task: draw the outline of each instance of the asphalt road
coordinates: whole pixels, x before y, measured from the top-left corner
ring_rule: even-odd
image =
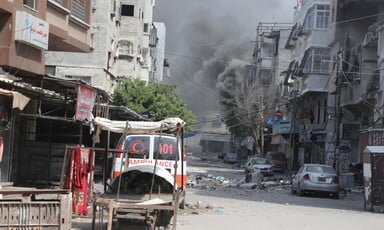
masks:
[[[186,198],[188,207],[178,212],[176,230],[194,230],[215,229],[226,230],[239,229],[243,230],[254,229],[272,230],[279,229],[293,229],[297,230],[306,229],[316,230],[333,229],[341,230],[378,229],[384,229],[384,215],[378,207],[375,212],[365,211],[363,207],[364,201],[362,191],[354,190],[350,193],[340,195],[340,199],[335,200],[326,196],[312,195],[301,197],[291,194],[290,185],[273,182],[266,186],[250,189],[228,186],[244,177],[243,169],[223,163],[215,158],[202,160],[196,157],[189,162],[188,172],[191,176],[202,177],[199,184],[188,188]],[[74,218],[72,225],[74,229],[90,229],[90,219],[86,217]],[[143,229],[130,226],[122,226],[118,229]]]
[[[290,185],[282,185],[276,184],[259,189],[243,189],[224,186],[203,186],[199,188],[190,188],[187,193],[187,199],[191,206],[190,210],[183,210],[177,217],[177,230],[214,229],[226,230],[239,229],[245,230],[257,229],[270,230],[281,229],[293,229],[297,230],[306,229],[316,230],[333,229],[344,230],[377,229],[384,229],[384,215],[378,207],[374,213],[364,210],[364,198],[361,190],[355,189],[346,194],[341,193],[338,200],[322,195],[309,195],[302,197],[291,194]],[[232,166],[210,161],[199,161],[197,158],[189,169],[190,173],[204,174],[216,176],[222,176],[230,178],[243,178],[243,170]],[[192,211],[194,207],[199,207]]]

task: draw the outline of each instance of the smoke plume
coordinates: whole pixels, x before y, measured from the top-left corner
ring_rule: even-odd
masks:
[[[214,0],[157,0],[154,12],[154,21],[165,22],[167,31],[166,38],[166,58],[170,60],[172,81],[178,84],[178,88],[189,109],[199,116],[208,116],[220,112],[220,100],[222,95],[230,93],[237,89],[232,86],[240,87],[243,79],[242,69],[245,64],[251,63],[257,25],[261,22],[292,22],[296,0],[240,0],[236,1]]]

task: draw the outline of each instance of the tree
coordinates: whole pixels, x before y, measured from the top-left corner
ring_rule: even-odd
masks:
[[[165,84],[157,82],[151,82],[146,85],[146,83],[138,79],[130,80],[128,79],[124,81],[122,86],[114,91],[113,98],[113,104],[116,105],[125,106],[138,113],[143,115],[147,115],[149,119],[156,121],[169,117],[178,117],[184,120],[187,123],[186,130],[191,131],[191,125],[196,119],[195,115],[191,111],[187,109],[185,104],[180,95],[175,92],[176,84]]]
[[[222,100],[222,104],[227,107],[229,112],[224,120],[230,132],[234,134],[238,139],[243,139],[249,136],[252,136],[255,142],[255,147],[263,147],[258,145],[258,141],[260,137],[263,119],[263,106],[262,93],[257,90],[255,86],[249,86],[246,92],[241,93],[237,92]]]

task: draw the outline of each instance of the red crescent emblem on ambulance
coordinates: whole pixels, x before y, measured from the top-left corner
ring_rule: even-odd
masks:
[[[144,145],[142,141],[138,140],[130,144],[130,150],[133,152],[143,152],[145,148],[144,149]]]

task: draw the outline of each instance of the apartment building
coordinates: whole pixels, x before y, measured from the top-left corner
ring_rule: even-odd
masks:
[[[383,129],[383,73],[382,67],[384,40],[383,42],[384,8],[384,3],[379,0],[362,1],[360,0],[353,1],[347,0],[331,0],[331,9],[328,45],[330,49],[331,60],[335,62],[330,79],[333,84],[329,92],[334,94],[334,100],[335,113],[330,113],[330,117],[334,119],[334,129],[337,136],[332,144],[335,146],[335,157],[334,164],[340,174],[349,172],[349,164],[363,161],[362,155],[363,150],[369,141],[367,134],[372,129]],[[374,145],[383,145],[384,142],[380,141]]]
[[[117,59],[118,71],[118,77],[123,78],[140,79],[146,82],[149,82],[149,74],[152,68],[151,56],[149,43],[150,41],[150,32],[152,24],[152,20],[153,8],[155,4],[155,0],[121,0],[121,23],[119,37],[119,58]]]
[[[260,128],[260,141],[262,154],[266,154],[269,151],[283,151],[289,153],[289,147],[287,139],[289,139],[291,121],[289,119],[286,107],[288,88],[285,83],[284,71],[288,68],[289,60],[291,60],[291,51],[285,48],[285,44],[291,31],[292,23],[281,23],[271,22],[273,23],[260,22],[257,28],[257,33],[253,57],[253,70],[248,81],[249,87],[248,93],[262,95],[262,105],[261,109],[263,119],[269,121],[262,124]]]
[[[155,41],[152,43],[154,44],[154,48],[153,53],[156,55],[153,59],[153,74],[152,81],[157,82],[163,82],[164,78],[164,68],[166,68],[165,49],[166,40],[165,42],[166,34],[166,27],[164,23],[158,22],[153,22],[153,27],[156,32]]]
[[[88,52],[74,52],[51,50],[46,52],[45,61],[46,74],[54,77],[63,79],[80,80],[86,83],[105,90],[110,93],[117,86],[117,70],[116,61],[118,57],[120,21],[120,5],[118,1],[111,1],[95,0],[91,2],[90,21],[89,23]]]
[[[40,74],[44,74],[44,52],[47,50],[62,50],[82,52],[89,50],[88,40],[89,36],[89,26],[90,12],[86,9],[90,9],[89,1],[82,0],[77,1],[61,0],[38,1],[32,0],[25,0],[21,1],[5,1],[1,3],[0,10],[1,25],[0,46],[1,53],[0,60],[0,64],[5,72],[14,73],[23,73],[27,75]]]
[[[298,2],[294,15],[294,23],[285,42],[285,49],[291,51],[291,58],[285,58],[290,61],[288,67],[280,68],[283,81],[282,87],[276,85],[272,87],[282,91],[264,102],[267,107],[275,107],[274,111],[283,119],[276,119],[270,114],[264,112],[266,123],[272,126],[272,135],[271,141],[272,149],[285,152],[290,161],[290,167],[294,169],[305,163],[322,163],[332,165],[341,176],[342,183],[349,183],[350,164],[362,162],[362,152],[367,144],[384,145],[379,136],[383,136],[383,86],[382,82],[383,48],[383,24],[384,2],[377,0],[368,1],[332,0],[307,0]],[[274,64],[270,63],[269,55],[262,55],[263,51],[274,46],[270,31],[267,38],[261,39],[262,43],[258,45],[259,52],[254,56],[258,71],[255,76],[258,81],[257,85],[268,88],[269,84],[279,75],[271,74]],[[285,121],[278,129],[275,122],[279,120]],[[284,59],[280,49],[275,56]],[[374,141],[372,135],[373,131],[376,135]],[[284,146],[288,146],[288,151]]]
[[[286,71],[286,83],[289,88],[289,115],[292,122],[290,145],[292,154],[291,159],[291,167],[296,168],[304,163],[310,162],[315,163],[324,163],[324,151],[328,151],[326,145],[327,135],[332,135],[334,132],[327,132],[328,116],[328,93],[330,57],[330,51],[328,47],[328,33],[330,10],[330,4],[328,0],[307,0],[305,1],[300,1],[295,9],[294,16],[294,24],[285,47],[291,50],[292,54],[292,59]]]
[[[95,87],[105,90],[111,95],[116,87],[118,87],[121,80],[127,78],[136,78],[148,82],[151,74],[154,68],[153,64],[154,54],[151,53],[151,46],[156,46],[156,44],[150,44],[153,8],[155,4],[154,0],[114,0],[110,1],[100,0],[93,0],[91,6],[90,37],[90,49],[88,53],[70,52],[58,52],[54,50],[46,53],[46,73],[57,78],[79,80],[83,81]]]

